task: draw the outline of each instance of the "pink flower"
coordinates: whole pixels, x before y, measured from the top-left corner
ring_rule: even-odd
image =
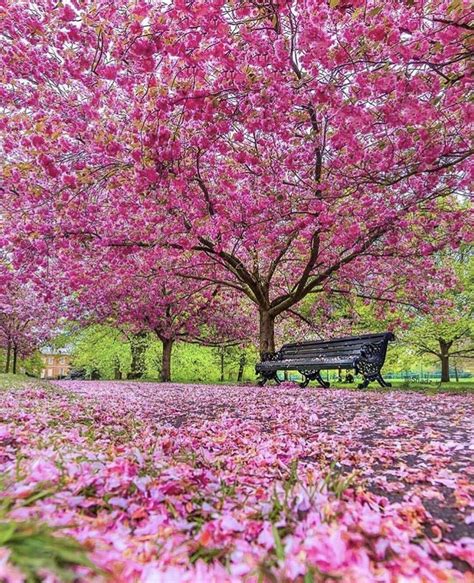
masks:
[[[62,10],[60,14],[61,19],[67,21],[71,21],[75,20],[77,16],[73,9],[72,9],[70,5],[66,4]]]
[[[333,572],[338,570],[343,564],[347,557],[347,548],[339,530],[333,530],[329,535],[322,539],[309,539],[304,543],[307,549],[308,555],[320,569],[326,572]]]
[[[44,459],[39,458],[34,460],[31,466],[29,471],[28,480],[32,482],[56,482],[60,475],[60,471],[54,463]]]
[[[236,520],[230,515],[226,515],[221,519],[220,524],[222,529],[227,532],[241,532],[245,530],[241,523]]]
[[[145,39],[138,39],[133,45],[132,49],[134,54],[147,58],[149,58],[155,53],[156,49],[155,45],[152,41]]]
[[[43,137],[39,135],[33,135],[31,139],[32,144],[37,148],[39,148],[44,145],[45,141]]]
[[[267,549],[271,549],[274,545],[274,539],[271,527],[270,525],[266,525],[262,530],[257,539],[258,543],[265,547]]]
[[[0,580],[5,583],[24,583],[25,579],[26,579],[24,574],[10,563],[9,564],[10,551],[5,548],[0,548]]]
[[[147,168],[140,171],[140,175],[145,178],[148,182],[154,182],[158,180],[159,176],[157,172],[152,168]]]
[[[380,513],[371,510],[369,506],[365,505],[363,509],[362,513],[360,517],[360,524],[362,529],[368,534],[372,535],[376,535],[380,533],[380,531],[382,520]]]
[[[99,72],[100,76],[104,78],[109,80],[113,80],[117,77],[118,67],[115,65],[102,66]]]

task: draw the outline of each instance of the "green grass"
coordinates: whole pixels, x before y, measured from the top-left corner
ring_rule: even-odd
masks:
[[[458,394],[464,394],[474,392],[474,382],[452,382],[448,383],[432,382],[410,382],[399,380],[389,380],[392,384],[392,388],[382,388],[376,381],[372,382],[366,390],[387,391],[399,390],[402,391],[414,391],[435,394],[442,392]],[[358,390],[357,386],[359,381],[356,378],[356,382],[352,384],[339,383],[331,381],[331,388],[350,389]],[[313,382],[309,387],[316,386]]]
[[[0,373],[0,390],[5,389],[18,389],[24,387],[29,384],[32,384],[46,388],[53,385],[49,385],[48,381],[40,379],[29,377],[25,375],[21,374],[4,373]]]
[[[404,390],[411,390],[416,391],[431,392],[435,393],[439,392],[462,393],[467,393],[474,392],[474,381],[470,379],[463,379],[459,382],[452,382],[446,383],[421,381],[417,382],[398,381],[396,380],[392,381],[393,388]]]
[[[442,383],[434,380],[426,381],[407,381],[403,379],[390,379],[385,379],[392,384],[392,388],[384,389],[375,381],[369,384],[368,390],[383,390],[381,391],[393,390],[416,391],[434,393],[442,392],[457,393],[469,393],[474,392],[474,378],[462,378],[457,382]],[[355,377],[355,383],[349,384],[338,382],[330,375],[328,379],[324,370],[321,377],[325,380],[329,380],[331,388],[355,390],[358,390],[358,384],[362,381],[361,377]],[[295,373],[290,373],[290,382],[299,383],[301,378]],[[316,388],[319,386],[316,381],[312,381],[308,388]],[[283,382],[283,374],[279,373],[280,378]]]
[[[45,570],[55,574],[59,580],[68,583],[72,583],[78,579],[74,569],[81,566],[89,568],[91,572],[99,572],[93,563],[89,560],[86,549],[72,537],[58,535],[58,530],[37,522],[22,522],[7,520],[0,520],[0,545],[5,547],[11,552],[10,561],[24,573],[26,583],[40,583],[44,579],[43,575]]]
[[[6,374],[2,373],[0,376],[0,389],[20,387],[30,380],[26,375],[18,374],[14,374],[16,375],[10,373]]]
[[[441,392],[459,394],[474,393],[474,380],[470,379],[461,379],[460,382],[441,383],[437,382],[409,382],[402,380],[391,380],[392,385],[392,389],[382,389],[377,382],[373,382],[368,386],[369,390],[396,390],[425,392],[435,394]],[[29,383],[34,383],[36,386],[40,385],[45,388],[52,387],[47,380],[36,379],[20,374],[15,375],[11,374],[0,374],[0,389],[15,388],[20,388]],[[208,382],[188,380],[189,381],[174,381],[178,384],[213,385],[219,384],[230,385],[237,385],[236,381],[212,382]],[[348,389],[357,389],[358,382],[356,378],[356,383],[350,384],[340,383],[330,380],[331,384],[331,388]],[[115,381],[124,383],[149,382],[154,383],[160,381],[157,379],[149,379],[129,380]],[[317,382],[313,381],[308,388],[318,388]],[[247,386],[251,385],[252,381],[244,381],[243,386]]]

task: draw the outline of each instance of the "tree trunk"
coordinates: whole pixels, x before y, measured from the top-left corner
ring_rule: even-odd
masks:
[[[457,362],[455,358],[454,362],[454,366],[455,378],[456,382],[459,382],[459,376]]]
[[[6,360],[5,367],[5,373],[9,373],[10,366],[11,350],[11,342],[9,339],[7,346]]]
[[[17,370],[17,347],[18,346],[14,345],[13,350],[13,359],[12,370],[13,374],[16,374]]]
[[[132,356],[130,373],[127,375],[129,379],[136,379],[141,378],[145,375],[146,369],[145,357],[148,346],[147,335],[148,337],[147,331],[142,331],[135,334],[133,334],[130,340],[130,344]]]
[[[172,348],[175,340],[171,339],[161,338],[162,344],[162,357],[161,380],[163,382],[171,382],[171,364]]]
[[[225,357],[224,350],[225,349],[221,349],[220,354],[220,381],[223,382],[224,382],[224,368],[225,360],[224,355]]]
[[[443,355],[441,357],[441,382],[450,382],[449,367],[449,356]]]
[[[246,358],[245,354],[240,355],[239,363],[239,367],[238,371],[237,382],[242,382],[243,379],[244,369],[246,362]]]
[[[450,382],[449,361],[449,351],[453,342],[447,341],[442,338],[439,338],[440,354],[439,354],[441,362],[441,382]]]
[[[259,326],[260,332],[259,337],[260,341],[259,345],[260,351],[260,358],[263,359],[264,353],[275,353],[275,342],[274,338],[275,330],[275,318],[262,308],[259,313]]]
[[[449,349],[451,346],[452,342],[448,342],[441,338],[439,340],[440,349],[441,371],[441,382],[450,382],[449,365]]]
[[[122,374],[120,368],[120,361],[118,357],[116,356],[114,359],[114,378],[115,380],[119,380],[122,379]]]

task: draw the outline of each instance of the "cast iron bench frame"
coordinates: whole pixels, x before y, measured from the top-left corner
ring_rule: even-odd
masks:
[[[285,344],[277,353],[264,353],[262,361],[256,365],[256,372],[260,377],[258,383],[261,387],[269,380],[274,379],[279,385],[280,381],[277,374],[279,370],[287,371],[292,370],[298,371],[305,379],[299,386],[306,387],[310,381],[315,380],[322,386],[327,388],[331,385],[321,377],[321,370],[331,370],[354,369],[356,374],[362,374],[363,381],[358,388],[366,388],[370,382],[377,380],[382,387],[391,387],[390,383],[384,380],[381,374],[381,370],[385,360],[388,342],[395,340],[394,333],[386,332],[347,337],[337,338],[330,340],[319,340]]]

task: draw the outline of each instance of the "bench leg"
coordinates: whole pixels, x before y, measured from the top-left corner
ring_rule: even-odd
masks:
[[[393,386],[392,385],[390,382],[385,381],[382,376],[380,373],[376,379],[380,385],[381,386],[385,388],[389,388]]]
[[[268,380],[274,380],[277,385],[278,385],[282,382],[281,381],[278,376],[277,372],[275,372],[275,373],[267,375],[262,374],[260,379],[257,381],[257,385],[260,387],[264,386]]]
[[[316,380],[322,387],[326,388],[328,388],[330,387],[330,383],[324,380],[321,375],[320,372],[321,371],[319,371],[314,374],[315,381]]]
[[[301,383],[300,381],[299,385],[302,389],[303,388],[307,387],[311,379],[305,375],[304,374],[304,379]]]
[[[392,386],[389,382],[385,381],[380,373],[374,378],[375,377],[363,377],[363,382],[358,385],[358,389],[363,389],[367,388],[367,387],[371,381],[376,380],[380,385],[381,386],[385,388],[388,388]]]
[[[358,388],[361,389],[366,389],[370,382],[370,379],[366,377],[363,377],[363,382],[359,384],[358,383]]]

